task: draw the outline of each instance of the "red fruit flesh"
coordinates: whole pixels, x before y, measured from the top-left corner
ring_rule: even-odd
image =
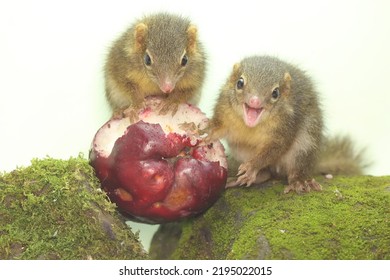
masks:
[[[95,170],[103,188],[111,200],[117,204],[119,210],[126,216],[134,220],[149,223],[161,223],[175,221],[186,217],[193,216],[205,211],[219,198],[225,187],[227,175],[227,164],[222,145],[219,141],[209,145],[204,144],[201,137],[194,134],[184,132],[177,128],[176,118],[168,118],[168,124],[166,124],[167,118],[161,117],[160,121],[151,121],[158,114],[148,111],[140,118],[156,123],[150,123],[142,120],[134,124],[126,125],[130,123],[127,119],[117,120],[111,120],[100,129],[95,137],[90,154],[90,161]],[[201,126],[205,116],[195,107],[184,104],[179,109],[179,122],[184,118],[195,119],[190,114],[195,114],[201,122],[196,123]],[[162,127],[169,128],[164,131]]]

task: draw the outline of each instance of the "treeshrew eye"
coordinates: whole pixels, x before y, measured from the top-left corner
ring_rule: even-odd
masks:
[[[272,99],[276,101],[280,96],[280,92],[278,87],[276,87],[272,92]]]
[[[151,66],[152,62],[150,55],[146,53],[144,57],[144,61],[145,65],[150,66]]]
[[[244,86],[244,79],[241,77],[240,77],[237,82],[236,85],[237,89],[242,89]]]
[[[181,60],[181,66],[183,66],[183,67],[187,65],[188,61],[188,56],[185,54],[184,54]]]

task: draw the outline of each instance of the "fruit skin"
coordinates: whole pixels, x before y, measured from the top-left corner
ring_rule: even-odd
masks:
[[[127,127],[123,135],[119,133],[117,137],[110,132],[98,133],[102,130],[121,125],[121,120],[114,119],[107,122],[96,134],[90,153],[90,163],[94,168],[103,188],[112,202],[117,204],[119,211],[127,217],[133,220],[152,224],[170,222],[193,216],[203,212],[215,203],[225,189],[227,174],[226,158],[223,152],[223,147],[219,141],[207,146],[199,136],[194,142],[194,136],[175,132],[164,132],[160,124],[140,121]],[[98,143],[102,137],[109,135],[116,139],[109,154],[106,147],[99,147]],[[219,154],[221,161],[216,161],[214,154]]]

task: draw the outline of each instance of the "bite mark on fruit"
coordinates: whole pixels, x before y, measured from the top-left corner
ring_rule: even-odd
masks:
[[[181,103],[174,118],[169,114],[162,116],[155,111],[146,109],[140,113],[140,121],[131,124],[128,118],[110,120],[96,133],[95,138],[91,146],[90,160],[97,176],[112,202],[116,203],[120,212],[129,218],[140,222],[153,223],[160,223],[176,221],[182,218],[196,215],[208,209],[219,197],[225,188],[227,176],[227,162],[222,145],[218,140],[207,145],[199,135],[199,130],[207,125],[208,119],[200,110],[193,106]]]

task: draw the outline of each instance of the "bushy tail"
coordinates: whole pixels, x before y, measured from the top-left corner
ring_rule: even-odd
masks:
[[[354,143],[349,136],[345,136],[337,135],[338,136],[329,137],[324,140],[315,172],[316,174],[320,174],[345,175],[349,176],[356,175],[360,175],[364,173],[364,169],[367,168],[370,164],[365,157],[365,149],[357,150]]]
[[[330,174],[334,176],[337,175],[343,175],[347,176],[360,175],[364,174],[364,170],[372,164],[366,159],[365,149],[358,150],[355,146],[355,144],[349,136],[338,135],[331,137],[325,137],[314,171],[314,175],[325,175]],[[228,177],[234,177],[237,175],[237,171],[240,164],[231,154],[229,150],[226,151],[229,169],[228,170]]]
[[[323,142],[319,157],[314,171],[314,175],[325,175],[330,174],[334,176],[337,175],[343,175],[347,176],[360,175],[364,174],[364,170],[371,164],[366,160],[365,149],[357,150],[354,143],[349,136],[336,135],[338,136],[326,137]],[[228,176],[233,177],[237,175],[237,171],[240,164],[237,160],[233,158],[229,151],[227,149],[228,169]]]

